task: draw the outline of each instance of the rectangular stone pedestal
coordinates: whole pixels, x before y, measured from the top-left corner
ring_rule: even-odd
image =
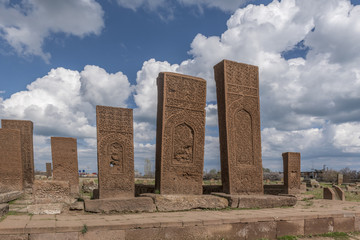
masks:
[[[89,212],[102,213],[121,213],[134,212],[132,213],[139,212],[153,212],[156,210],[155,205],[153,201],[150,197],[137,197],[139,198],[132,197],[128,198],[124,197],[125,198],[102,199],[85,200],[85,211]]]

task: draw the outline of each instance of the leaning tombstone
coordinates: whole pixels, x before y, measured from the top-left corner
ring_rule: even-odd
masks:
[[[76,138],[58,137],[51,137],[51,146],[53,166],[53,179],[57,181],[69,181],[71,192],[75,194],[79,193],[79,184],[78,165],[77,146],[77,142]]]
[[[155,189],[161,194],[202,194],[202,183],[204,159],[205,125],[206,85],[206,81],[200,78],[168,72],[161,72],[157,78],[158,94],[157,126],[156,149],[156,172]]]
[[[233,194],[263,194],[263,175],[262,170],[261,147],[260,115],[259,92],[259,75],[257,66],[234,62],[228,60],[224,60],[214,66],[217,95],[220,148],[221,170],[221,174],[224,193]]]
[[[282,154],[283,159],[284,173],[284,179],[285,193],[288,194],[296,194],[300,193],[301,187],[301,172],[300,165],[301,167],[300,158],[300,153],[296,152],[287,152]]]
[[[2,119],[1,124],[3,129],[16,129],[20,130],[21,142],[21,156],[23,165],[22,170],[23,168],[24,187],[31,187],[33,183],[34,179],[34,167],[33,144],[33,122],[26,120],[12,120]]]
[[[21,135],[19,130],[15,129],[0,129],[0,189],[0,193],[4,192],[17,191],[24,191],[23,166],[21,151]]]

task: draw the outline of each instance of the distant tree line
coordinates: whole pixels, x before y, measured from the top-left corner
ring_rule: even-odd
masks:
[[[330,169],[326,171],[323,172],[322,177],[322,181],[327,182],[336,182],[338,174],[343,174],[343,182],[345,183],[349,183],[360,182],[360,171],[352,170],[348,167],[347,167],[338,171]]]

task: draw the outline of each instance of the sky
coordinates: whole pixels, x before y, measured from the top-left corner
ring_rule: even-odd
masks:
[[[285,0],[279,1],[219,0],[64,0],[58,1],[36,0],[0,0],[0,119],[30,120],[34,122],[34,156],[36,169],[45,171],[45,162],[51,162],[50,136],[77,138],[79,168],[93,173],[97,171],[95,105],[134,108],[134,131],[135,169],[143,173],[145,159],[155,160],[157,92],[156,79],[159,72],[170,71],[204,78],[207,82],[206,124],[204,170],[220,169],[219,139],[217,117],[217,108],[213,65],[225,59],[259,66],[262,154],[263,166],[275,171],[282,171],[282,152],[300,152],[302,171],[326,167],[337,170],[347,167],[360,171],[360,0]]]

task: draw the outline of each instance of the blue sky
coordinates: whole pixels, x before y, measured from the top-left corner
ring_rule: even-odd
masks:
[[[360,170],[360,97],[360,9],[360,0],[320,0],[315,3],[311,0],[254,1],[236,0],[219,1],[213,0],[115,0],[101,1],[89,0],[69,1],[20,0],[14,1],[0,0],[0,118],[33,120],[35,127],[34,145],[36,168],[42,170],[51,159],[50,136],[69,136],[78,138],[79,168],[96,171],[96,146],[95,105],[105,105],[134,108],[135,168],[142,172],[144,160],[148,158],[153,161],[155,157],[156,76],[161,71],[170,71],[202,77],[208,81],[206,142],[205,149],[205,169],[220,168],[219,156],[215,86],[212,67],[223,58],[260,66],[260,86],[263,166],[276,170],[282,170],[281,152],[290,151],[302,152],[302,169],[321,168],[324,164],[333,169],[347,167]]]

